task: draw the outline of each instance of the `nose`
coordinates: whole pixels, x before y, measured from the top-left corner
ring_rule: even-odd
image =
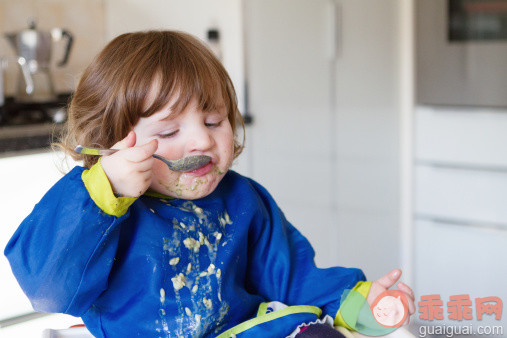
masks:
[[[197,152],[203,152],[209,150],[214,145],[214,140],[212,136],[208,127],[203,125],[193,128],[189,134],[188,150],[187,148],[188,153]]]

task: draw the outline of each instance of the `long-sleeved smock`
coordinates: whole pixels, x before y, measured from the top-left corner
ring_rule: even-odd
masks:
[[[13,272],[36,311],[64,313],[81,317],[91,333],[97,337],[213,337],[223,335],[279,337],[289,334],[298,324],[325,314],[337,318],[342,292],[353,287],[365,277],[360,269],[339,267],[320,269],[314,265],[314,251],[306,238],[291,225],[268,192],[256,182],[233,171],[227,173],[213,193],[203,198],[191,201],[147,194],[136,199],[105,197],[94,191],[94,184],[108,184],[99,162],[89,170],[77,166],[52,187],[15,232],[5,250]],[[290,306],[279,313],[258,313],[259,305],[271,301],[278,301]],[[113,195],[109,185],[105,194]]]

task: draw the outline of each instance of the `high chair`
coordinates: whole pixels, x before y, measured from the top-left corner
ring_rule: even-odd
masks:
[[[47,329],[43,331],[42,338],[93,338],[93,335],[88,331],[84,325],[77,325],[71,327],[67,329],[61,329],[57,330],[51,329]]]
[[[81,326],[72,327],[68,329],[59,330],[55,330],[49,329],[44,330],[42,338],[93,338],[93,335],[88,331],[84,325],[79,325]],[[395,331],[383,337],[398,338],[412,338],[416,337],[406,329],[402,327]],[[369,338],[356,332],[351,332],[341,327],[338,331],[339,331],[347,338]]]

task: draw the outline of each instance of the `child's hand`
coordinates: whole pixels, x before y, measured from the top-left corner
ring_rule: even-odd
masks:
[[[390,272],[372,283],[370,290],[367,297],[367,303],[371,306],[375,300],[380,294],[393,286],[399,279],[401,275],[401,270],[395,269]],[[409,311],[409,315],[407,315],[404,325],[408,324],[410,319],[410,315],[415,314],[414,294],[411,288],[407,285],[401,282],[397,284],[398,289],[404,293],[406,297],[408,303]]]
[[[134,146],[136,142],[136,135],[132,130],[124,139],[116,143],[112,148],[121,150],[111,155],[102,157],[101,162],[103,169],[107,176],[114,192],[122,196],[131,197],[139,197],[150,187],[152,178],[152,167],[154,159],[152,156],[157,149],[158,145],[157,139],[140,146]]]

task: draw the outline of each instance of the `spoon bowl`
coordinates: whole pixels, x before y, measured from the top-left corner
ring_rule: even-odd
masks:
[[[197,155],[185,157],[177,160],[170,160],[162,156],[155,154],[151,155],[156,159],[160,160],[166,164],[170,170],[180,172],[187,172],[195,170],[207,164],[211,161],[211,157],[204,155]],[[86,147],[79,145],[74,149],[75,152],[88,155],[94,155],[98,156],[103,155],[110,155],[118,151],[118,149],[112,149],[98,148]]]

